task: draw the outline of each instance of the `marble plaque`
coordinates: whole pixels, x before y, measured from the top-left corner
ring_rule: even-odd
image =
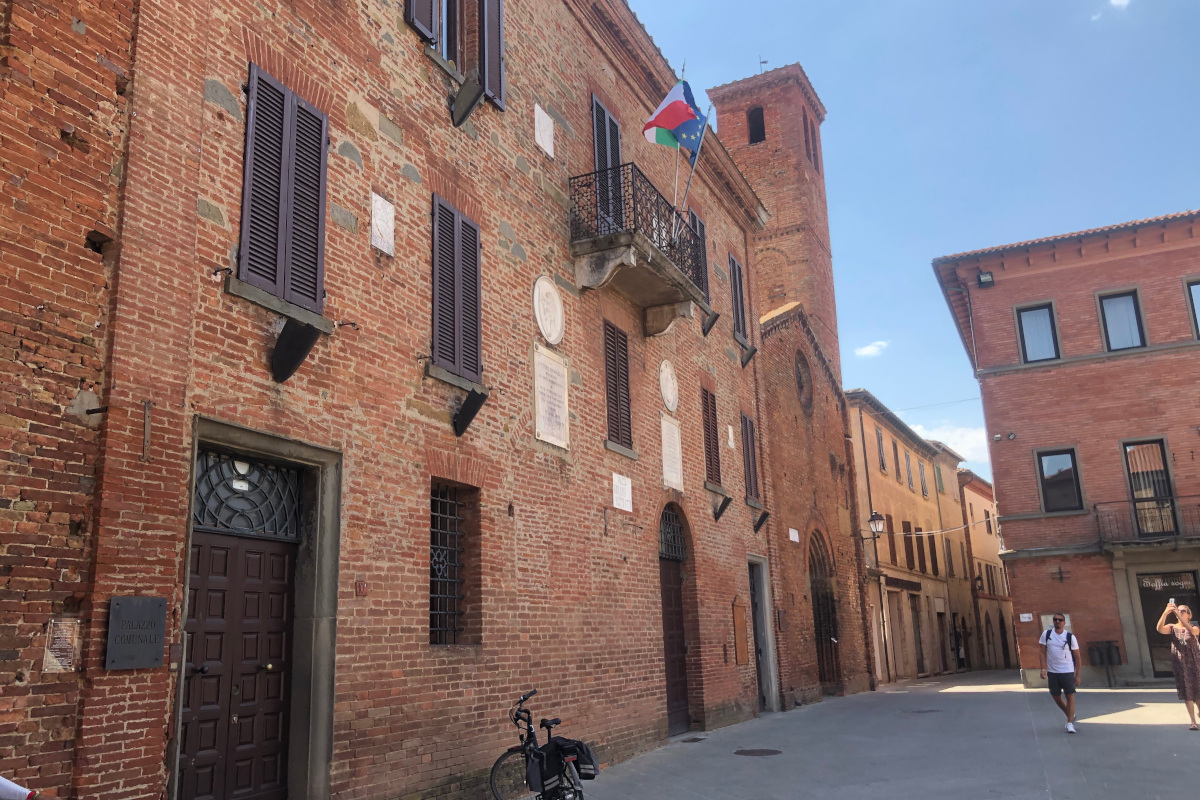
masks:
[[[551,277],[541,276],[535,282],[533,292],[533,304],[535,316],[539,329],[548,344],[557,345],[562,341],[565,330],[565,316],[561,296]]]
[[[534,112],[535,120],[535,141],[552,159],[554,155],[554,123],[552,117],[535,102]]]
[[[659,372],[660,392],[665,406],[669,412],[673,412],[677,410],[679,395],[677,377],[672,363],[668,360],[664,360],[660,363]]]
[[[47,673],[73,672],[78,668],[79,650],[80,619],[71,617],[53,617],[47,626],[42,672]]]
[[[633,511],[632,496],[632,486],[631,479],[627,476],[621,475],[617,473],[613,473],[613,505],[615,509],[631,512]]]
[[[663,482],[666,487],[683,491],[681,429],[678,421],[664,414],[661,418],[661,428],[663,463]]]
[[[535,438],[565,449],[569,447],[568,386],[567,368],[563,357],[543,347],[535,345],[534,368]]]
[[[394,205],[384,198],[372,193],[371,246],[390,256],[394,256],[394,222],[395,218]]]

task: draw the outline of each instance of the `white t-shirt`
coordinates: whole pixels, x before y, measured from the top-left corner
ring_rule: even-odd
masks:
[[[1065,628],[1061,635],[1052,629],[1043,633],[1038,642],[1046,647],[1047,671],[1057,673],[1074,673],[1075,669],[1073,657],[1067,648],[1067,632]],[[1079,651],[1078,637],[1071,635],[1071,650]]]

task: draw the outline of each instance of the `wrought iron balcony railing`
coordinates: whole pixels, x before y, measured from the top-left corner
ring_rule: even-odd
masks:
[[[1186,496],[1170,496],[1101,503],[1095,505],[1094,510],[1100,540],[1104,543],[1124,543],[1166,541],[1177,541],[1185,539],[1200,539],[1200,495]]]
[[[616,167],[570,178],[571,212],[571,242],[576,243],[603,240],[591,250],[603,249],[605,238],[623,242],[621,235],[640,234],[693,285],[694,290],[683,292],[679,299],[702,299],[707,305],[709,296],[708,274],[704,241],[679,216],[671,204],[632,162]],[[663,276],[669,283],[672,276]]]

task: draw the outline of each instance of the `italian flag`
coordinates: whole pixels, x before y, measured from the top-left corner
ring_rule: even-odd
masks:
[[[680,80],[671,90],[645,124],[643,131],[647,141],[675,148],[679,148],[679,142],[673,130],[688,121],[697,119],[698,115],[689,102],[685,93],[686,83]]]

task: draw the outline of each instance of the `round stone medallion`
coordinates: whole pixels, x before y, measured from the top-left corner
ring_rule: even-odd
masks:
[[[673,364],[668,360],[664,360],[660,363],[659,374],[660,390],[664,404],[669,412],[675,412],[678,405],[678,382]]]
[[[557,345],[562,341],[565,329],[564,309],[560,293],[554,283],[553,279],[547,276],[542,276],[535,281],[533,292],[533,306],[539,330],[549,345]]]

